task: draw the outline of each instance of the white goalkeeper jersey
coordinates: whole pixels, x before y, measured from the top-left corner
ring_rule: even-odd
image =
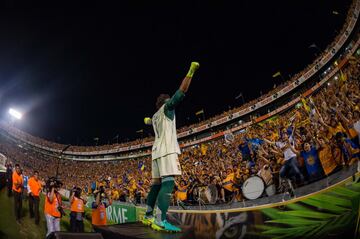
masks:
[[[171,119],[165,115],[165,104],[153,115],[152,120],[153,127],[155,134],[155,140],[152,149],[152,158],[153,160],[167,155],[176,153],[177,154],[181,153],[179,145],[177,140],[176,123],[175,116]]]

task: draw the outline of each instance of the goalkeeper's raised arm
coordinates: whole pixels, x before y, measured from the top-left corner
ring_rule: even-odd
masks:
[[[185,95],[185,94],[188,90],[192,80],[194,74],[199,67],[199,63],[197,62],[192,62],[189,70],[187,74],[183,80],[178,90],[171,98],[170,100],[166,101],[165,110],[174,110],[177,105],[182,101]]]
[[[192,78],[194,74],[199,67],[200,66],[198,62],[192,62],[189,70],[187,74],[183,80],[181,85],[179,89],[184,93],[186,93],[187,92],[189,87],[191,83]]]

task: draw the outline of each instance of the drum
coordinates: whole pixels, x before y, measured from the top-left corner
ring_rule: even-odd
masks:
[[[268,197],[269,196],[275,195],[276,191],[276,189],[275,184],[272,184],[266,187],[265,191]]]
[[[218,193],[217,189],[215,185],[210,185],[208,186],[199,186],[195,188],[194,187],[193,195],[195,200],[201,203],[206,204],[215,204],[218,198]]]
[[[256,199],[260,197],[263,193],[265,188],[263,180],[260,177],[256,176],[251,176],[251,177],[247,179],[244,183],[242,187],[242,192],[245,198],[250,199]]]

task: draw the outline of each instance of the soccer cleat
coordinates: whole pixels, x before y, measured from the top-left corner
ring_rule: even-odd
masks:
[[[164,227],[164,230],[168,232],[181,232],[181,229],[180,228],[173,225],[166,220],[163,220],[162,223]]]
[[[154,223],[155,219],[154,216],[147,216],[145,215],[143,219],[141,221],[144,225],[149,226],[150,226]]]
[[[153,221],[151,225],[151,228],[157,231],[175,232],[181,232],[181,230],[180,228],[175,226],[171,224],[166,220],[160,221],[156,221],[158,220],[153,219]]]
[[[153,223],[151,224],[151,228],[157,231],[162,231],[166,230],[164,228],[164,226],[162,222],[158,222],[158,221],[154,219]]]

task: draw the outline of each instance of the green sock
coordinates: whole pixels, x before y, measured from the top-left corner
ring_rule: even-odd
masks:
[[[166,220],[166,215],[169,207],[171,195],[174,187],[174,177],[170,176],[171,177],[166,177],[162,179],[162,182],[160,191],[158,195],[158,206],[161,211],[161,220]]]
[[[186,76],[187,77],[192,78],[195,72],[199,67],[199,63],[196,62],[192,62],[189,70]]]
[[[151,187],[150,191],[147,198],[147,202],[146,216],[150,216],[154,213],[153,212],[157,197],[161,188],[161,184],[153,184]]]

